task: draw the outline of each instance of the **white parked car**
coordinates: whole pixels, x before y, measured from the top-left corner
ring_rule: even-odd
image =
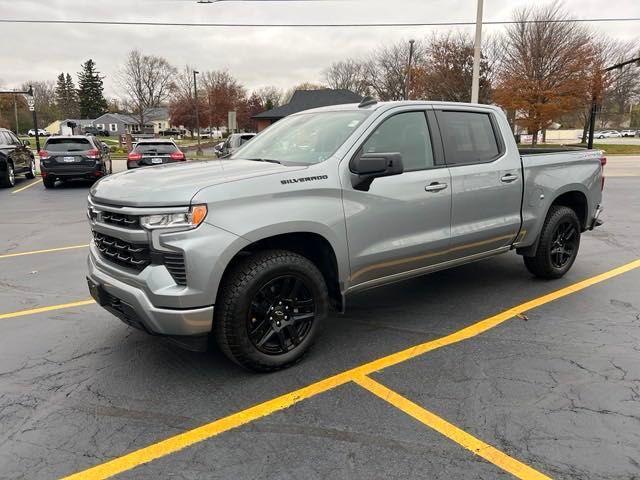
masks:
[[[38,129],[38,135],[41,136],[46,136],[44,137],[50,136],[50,133],[47,131],[43,129]],[[34,129],[30,129],[28,132],[28,136],[33,137],[35,136],[35,131]]]
[[[602,130],[604,131],[595,132],[594,135],[595,138],[603,139],[604,138],[618,138],[622,137],[621,133],[619,131],[615,130]]]
[[[635,130],[627,129],[625,130],[623,130],[620,132],[622,137],[635,137],[637,132]]]

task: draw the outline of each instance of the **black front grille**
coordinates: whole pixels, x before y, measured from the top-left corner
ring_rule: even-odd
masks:
[[[186,285],[186,268],[183,254],[179,253],[163,253],[163,262],[165,266],[173,278],[177,285]]]
[[[129,215],[105,211],[102,214],[102,222],[115,225],[125,228],[136,229],[140,229],[140,220],[138,216]]]
[[[95,244],[101,255],[107,260],[117,264],[137,271],[141,271],[151,263],[151,255],[147,244],[134,244],[96,232],[93,232]]]

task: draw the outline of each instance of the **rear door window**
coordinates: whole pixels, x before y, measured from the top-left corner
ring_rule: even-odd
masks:
[[[178,149],[174,144],[165,142],[147,142],[143,143],[139,143],[135,148],[135,152],[143,154],[157,154],[155,155],[170,154],[176,152]]]
[[[481,112],[461,111],[436,111],[437,117],[444,145],[446,164],[453,165],[489,162],[496,159],[501,154],[501,144],[496,136],[490,114]]]
[[[94,148],[90,141],[88,139],[80,138],[56,138],[47,140],[45,147],[45,150],[52,152],[77,152],[90,150]]]

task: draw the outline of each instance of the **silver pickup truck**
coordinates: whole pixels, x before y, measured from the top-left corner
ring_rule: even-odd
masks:
[[[106,177],[92,187],[88,202],[88,214],[93,235],[88,262],[88,287],[98,303],[128,324],[154,335],[166,336],[190,349],[205,349],[212,339],[235,363],[264,372],[284,367],[298,361],[313,343],[330,308],[343,311],[347,294],[513,251],[523,256],[526,268],[535,276],[551,279],[563,276],[576,260],[581,233],[599,224],[605,160],[597,150],[554,151],[550,150],[519,151],[503,112],[493,106],[436,102],[377,102],[368,100],[361,103],[310,110],[287,117],[262,132],[227,159],[143,168]]]

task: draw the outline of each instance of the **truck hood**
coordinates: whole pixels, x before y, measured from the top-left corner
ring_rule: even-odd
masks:
[[[308,167],[289,167],[275,163],[243,160],[212,160],[183,163],[176,163],[135,169],[105,177],[92,187],[90,193],[94,201],[107,204],[133,206],[175,206],[188,205],[193,197],[200,189],[223,183],[266,175],[289,172]]]

